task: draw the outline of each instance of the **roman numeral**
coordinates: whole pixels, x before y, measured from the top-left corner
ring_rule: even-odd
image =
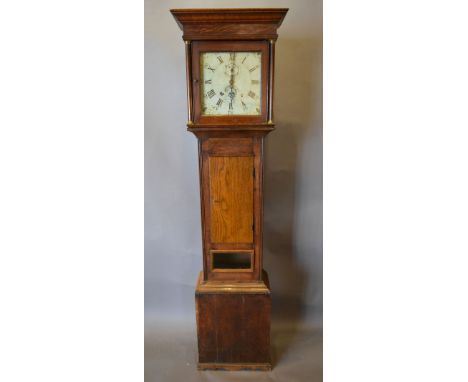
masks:
[[[224,62],[222,58],[220,57],[222,56],[217,56],[217,58],[221,65],[223,62]]]
[[[246,110],[247,110],[247,105],[242,101],[241,101],[243,109]]]
[[[251,80],[251,83],[254,85],[259,84],[259,80]]]
[[[216,104],[219,108],[222,104],[223,102],[223,100],[221,98],[219,99],[218,100]]]
[[[211,98],[216,94],[214,90],[212,88],[207,94],[208,97]]]
[[[213,68],[210,67],[212,66],[208,66],[207,69],[212,71],[213,72],[216,70]]]
[[[246,55],[242,61],[242,65],[244,63],[247,57]]]
[[[230,60],[233,61],[235,60],[235,53],[232,53],[231,51],[230,56]]]
[[[249,72],[252,72],[258,68],[258,65],[255,66],[250,69],[249,68]]]
[[[232,100],[229,104],[229,110],[233,110]]]
[[[255,97],[255,93],[251,91],[249,91],[248,96],[252,98],[253,100]]]
[[[212,80],[210,79],[208,80],[207,81],[206,79],[205,84],[211,84],[212,82]]]

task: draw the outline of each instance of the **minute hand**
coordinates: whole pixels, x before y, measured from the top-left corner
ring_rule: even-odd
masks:
[[[229,106],[231,110],[232,108],[232,106],[233,100],[235,96],[234,85],[235,81],[234,68],[231,68],[231,72],[229,84],[230,84],[230,90],[229,94],[230,100],[230,104]]]
[[[234,88],[234,84],[235,76],[234,72],[235,72],[234,68],[234,64],[233,62],[231,68],[230,72],[231,70],[229,85],[230,83],[231,90],[235,89]]]

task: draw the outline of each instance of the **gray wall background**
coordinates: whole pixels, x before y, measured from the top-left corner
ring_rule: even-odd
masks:
[[[272,1],[165,1],[147,0],[145,4],[145,319],[195,321],[194,288],[198,273],[202,268],[199,186],[196,137],[186,131],[187,115],[184,46],[180,30],[169,12],[169,8],[230,7],[290,7],[289,11],[280,29],[276,50],[275,96],[275,116],[276,130],[268,136],[265,149],[264,267],[269,273],[273,296],[274,321],[291,320],[297,323],[321,322],[322,311],[322,0]]]

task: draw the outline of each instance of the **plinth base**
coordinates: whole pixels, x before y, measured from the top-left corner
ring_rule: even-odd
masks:
[[[269,363],[262,364],[260,363],[245,364],[239,363],[202,363],[198,362],[198,370],[212,370],[235,371],[271,371],[271,364]]]
[[[204,282],[200,273],[195,294],[199,357],[198,368],[202,370],[271,370],[270,349],[270,329],[271,299],[267,273],[263,271],[263,281],[259,282],[239,283],[217,282]]]

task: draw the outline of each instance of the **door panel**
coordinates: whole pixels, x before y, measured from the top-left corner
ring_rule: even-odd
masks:
[[[211,242],[216,243],[253,243],[253,170],[254,162],[252,156],[209,156],[209,180],[211,199],[210,207],[211,223]]]

